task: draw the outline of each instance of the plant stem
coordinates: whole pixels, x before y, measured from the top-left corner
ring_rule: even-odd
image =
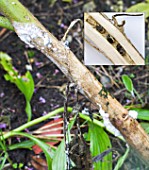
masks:
[[[144,103],[137,91],[136,91],[134,87],[134,91],[141,103],[141,104],[145,104]]]
[[[125,119],[128,114],[128,112],[116,99],[109,95],[106,98],[98,93],[102,90],[102,85],[94,76],[77,58],[72,52],[72,51],[66,48],[61,41],[58,41],[56,37],[55,37],[25,8],[19,1],[15,0],[0,0],[0,11],[8,18],[15,28],[15,31],[22,40],[27,44],[38,49],[56,64],[59,68],[66,76],[69,80],[77,85],[79,90],[99,109],[99,106],[108,114],[111,122],[121,133],[124,137],[129,145],[133,148],[140,160],[142,160],[145,164],[149,166],[149,137],[137,121],[129,116]],[[4,135],[6,139],[9,137],[11,132]],[[21,130],[20,127],[14,130]]]
[[[55,115],[64,111],[64,107],[60,107],[62,108],[59,108],[51,112],[46,115],[33,120],[27,123],[26,123],[23,125],[5,134],[3,134],[3,139],[6,139],[10,137],[13,132],[21,132],[21,131],[30,127],[41,122],[46,120]],[[69,107],[67,108],[69,113],[70,112],[72,111],[72,108]]]
[[[14,31],[14,29],[10,21],[5,17],[0,16],[0,27],[3,27],[8,29],[12,31]]]
[[[88,116],[81,113],[79,113],[80,118],[84,119],[85,120],[94,124],[103,128],[105,127],[103,123],[100,121],[95,119],[91,120],[92,119]],[[125,142],[125,139],[121,136],[117,136],[118,138]],[[114,135],[114,133],[113,132],[108,130],[109,129],[106,129],[107,131]]]
[[[0,12],[1,12],[11,21],[9,22],[16,21],[25,23],[30,22],[34,22],[35,19],[32,16],[31,18],[32,14],[17,0],[0,0]]]
[[[62,112],[64,112],[64,107],[60,107],[62,108],[59,108],[51,112],[46,115],[33,120],[13,130],[8,132],[5,134],[3,134],[3,139],[6,139],[10,137],[11,135],[12,137],[12,133],[15,132],[20,132],[32,126],[48,119],[53,116]],[[102,127],[103,129],[104,125],[102,122],[95,119],[93,119],[93,122],[90,117],[81,113],[79,113],[80,118],[81,118],[92,123],[97,124],[95,125]],[[72,112],[73,108],[69,107],[67,107],[67,111],[70,112]],[[123,137],[121,136],[119,136],[117,137],[123,141],[125,141]],[[112,135],[114,133],[110,131],[109,131]],[[1,136],[0,139],[2,138]]]

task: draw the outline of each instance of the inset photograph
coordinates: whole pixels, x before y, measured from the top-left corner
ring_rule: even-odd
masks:
[[[145,65],[145,22],[143,13],[123,13],[107,12],[103,13],[95,12],[89,13],[84,13],[84,64],[87,65]]]

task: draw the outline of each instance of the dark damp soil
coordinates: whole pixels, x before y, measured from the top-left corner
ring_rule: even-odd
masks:
[[[25,65],[31,64],[32,68],[31,74],[32,74],[35,84],[35,91],[31,100],[32,112],[32,119],[37,118],[55,109],[64,105],[64,96],[67,79],[55,65],[41,53],[35,49],[31,49],[21,41],[19,39],[15,33],[7,30],[0,36],[0,51],[6,52],[8,54],[12,57],[13,64],[22,76],[26,71]],[[112,0],[110,5],[108,5],[103,1],[95,1],[95,5],[90,1],[81,1],[73,0],[71,4],[57,0],[53,5],[50,5],[50,0],[20,0],[41,22],[50,32],[60,40],[61,40],[68,27],[73,20],[78,18],[83,20],[83,11],[111,11],[111,5],[116,5],[116,1]],[[133,77],[133,82],[136,89],[145,103],[148,103],[149,95],[147,84],[149,75],[148,74],[149,69],[148,66],[135,66],[131,67],[123,66],[108,66],[102,67],[89,67],[90,69],[95,75],[120,102],[124,105],[131,104],[129,103],[137,104],[141,102],[137,99],[132,99],[129,93],[127,93],[121,81],[121,74],[127,74]],[[9,130],[19,127],[19,126],[27,122],[27,117],[25,111],[25,98],[17,88],[15,85],[5,80],[4,77],[5,72],[0,67],[0,112],[1,116],[8,116],[10,120]],[[83,32],[79,31],[83,28],[79,24],[70,31],[69,35],[70,42],[69,47],[82,62],[83,60]],[[31,157],[34,153],[31,151],[24,149],[18,149],[9,152],[10,159],[14,162],[23,163],[26,167],[29,164]],[[74,91],[72,91],[72,96],[69,100],[70,106],[74,106],[76,102]],[[135,164],[138,160],[133,158],[134,163],[132,165],[132,160],[126,162],[130,165],[125,165],[124,169],[128,168],[131,164],[132,169],[135,168]],[[114,147],[119,147],[119,142],[117,142],[116,138],[110,137]],[[86,102],[86,106],[90,104],[84,97],[80,95],[79,100],[80,103]],[[36,129],[46,122],[30,127],[30,130]],[[125,8],[131,6],[131,1],[124,1]],[[11,143],[17,143],[19,139],[13,139]],[[28,59],[28,53],[32,53],[32,58]],[[91,110],[96,110],[92,105]],[[109,77],[113,79],[112,83]],[[135,2],[141,2],[140,0]],[[11,167],[6,169],[12,169]]]

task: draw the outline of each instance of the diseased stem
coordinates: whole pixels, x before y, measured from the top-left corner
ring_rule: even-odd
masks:
[[[0,0],[0,11],[7,17],[14,27],[15,31],[21,39],[27,44],[38,49],[39,50],[55,63],[71,82],[75,83],[80,91],[85,96],[99,109],[99,106],[101,106],[101,109],[108,113],[111,122],[121,133],[129,145],[133,148],[140,160],[149,165],[149,137],[137,121],[129,116],[127,111],[116,99],[112,97],[108,94],[102,94],[102,84],[98,82],[98,80],[92,74],[77,58],[71,51],[63,45],[63,42],[57,40],[31,13],[20,3],[16,0]],[[5,137],[6,138],[10,135],[6,134]]]

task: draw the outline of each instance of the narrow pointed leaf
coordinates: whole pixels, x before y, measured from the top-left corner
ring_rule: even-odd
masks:
[[[127,90],[131,93],[133,92],[133,85],[132,80],[128,77],[130,76],[124,75],[122,76],[122,80]]]
[[[109,138],[105,131],[100,127],[92,123],[89,123],[89,132],[90,144],[90,148],[92,155],[92,157],[94,157],[111,148],[111,143]],[[99,161],[96,163],[94,163],[94,170],[112,170],[112,153],[109,153],[109,154],[104,157],[103,156],[103,161]]]
[[[11,132],[11,136],[19,135],[20,136],[24,136],[30,139],[38,145],[40,146],[40,149],[41,147],[46,157],[46,159],[48,166],[48,170],[52,170],[52,163],[53,153],[50,147],[45,143],[29,134],[21,132]]]
[[[116,166],[115,166],[114,170],[119,170],[120,168],[124,163],[124,162],[126,159],[128,155],[130,149],[128,148],[127,147],[125,154],[121,157],[119,159]]]

